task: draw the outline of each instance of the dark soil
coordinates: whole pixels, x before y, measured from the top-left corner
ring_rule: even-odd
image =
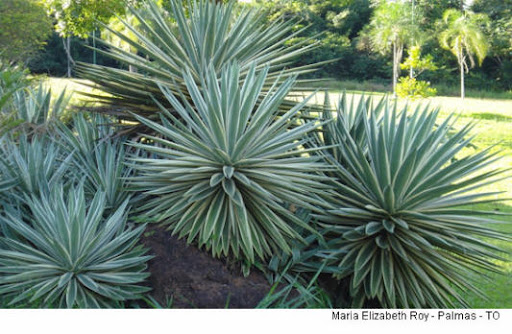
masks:
[[[161,305],[165,305],[172,297],[172,308],[254,308],[268,292],[271,287],[264,275],[259,272],[252,270],[249,276],[245,277],[241,274],[239,266],[230,267],[222,260],[213,258],[209,253],[172,236],[170,232],[158,227],[148,227],[142,240],[145,246],[150,249],[149,253],[155,256],[148,264],[150,274],[149,284],[153,288],[151,294]]]

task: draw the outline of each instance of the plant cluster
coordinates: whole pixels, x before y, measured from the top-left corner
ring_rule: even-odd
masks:
[[[489,201],[493,192],[474,192],[501,176],[502,170],[487,170],[498,157],[487,149],[470,155],[462,152],[471,142],[471,125],[453,131],[453,117],[439,123],[437,109],[399,110],[385,99],[376,104],[364,97],[357,103],[343,95],[333,111],[327,97],[323,106],[292,99],[297,76],[319,65],[297,68],[287,67],[292,57],[310,50],[308,43],[298,48],[286,47],[293,22],[279,21],[267,26],[261,25],[262,13],[254,10],[237,12],[233,2],[222,4],[204,0],[191,1],[187,11],[171,0],[169,13],[150,2],[132,11],[139,21],[137,26],[124,25],[137,37],[137,41],[117,31],[116,35],[138,51],[114,47],[106,54],[136,68],[137,72],[82,64],[79,71],[112,95],[101,100],[112,104],[105,109],[111,118],[76,116],[71,124],[58,123],[46,132],[27,135],[21,127],[17,136],[7,135],[0,144],[0,204],[0,294],[20,296],[11,302],[42,300],[44,305],[75,307],[108,306],[142,295],[146,254],[137,241],[145,226],[132,226],[134,221],[162,224],[176,235],[210,251],[212,255],[242,261],[245,269],[255,267],[265,271],[275,283],[289,282],[281,291],[272,290],[260,307],[367,306],[404,307],[433,307],[466,306],[458,290],[475,290],[475,274],[500,270],[493,260],[500,259],[500,250],[483,239],[511,240],[489,226],[493,213],[468,210],[466,206]],[[135,120],[143,131],[127,140],[107,124],[115,120]],[[320,287],[321,278],[333,280],[337,288],[328,291]],[[305,298],[295,298],[293,288]]]
[[[64,114],[69,99],[64,92],[53,102],[49,90],[40,86],[20,88],[12,94],[2,94],[10,111],[10,119],[1,124],[6,133],[0,139],[0,301],[5,301],[5,306],[89,308],[121,306],[124,301],[140,297],[150,289],[141,284],[149,274],[145,270],[148,257],[146,249],[137,244],[145,225],[135,226],[128,216],[130,211],[130,198],[123,180],[132,170],[124,165],[125,148],[121,138],[114,139],[107,136],[113,132],[106,119],[95,117],[88,120],[80,113],[68,125],[58,118]]]

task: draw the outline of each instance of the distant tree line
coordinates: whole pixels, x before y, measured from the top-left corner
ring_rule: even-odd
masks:
[[[297,58],[299,64],[331,60],[314,76],[327,77],[339,80],[373,80],[396,85],[401,74],[416,79],[420,72],[420,79],[435,84],[458,85],[462,75],[467,87],[490,87],[497,90],[512,90],[512,0],[475,0],[470,3],[458,0],[254,0],[243,5],[264,7],[268,10],[267,21],[297,17],[301,19],[295,28],[298,33],[289,43],[301,43],[308,37],[314,36],[319,45],[309,55]],[[74,1],[52,0],[1,0],[0,8],[0,58],[25,63],[32,72],[58,76],[71,75],[70,69],[75,61],[90,62],[115,66],[116,62],[94,51],[89,47],[103,48],[98,38],[108,38],[104,24],[114,27],[119,17],[127,18],[127,3],[136,6],[144,0],[90,0]],[[461,23],[481,34],[480,39],[461,35]],[[418,58],[415,65],[427,56],[431,65],[415,70],[412,59],[413,51]],[[157,0],[165,8],[170,0]],[[459,42],[467,43],[461,49]]]

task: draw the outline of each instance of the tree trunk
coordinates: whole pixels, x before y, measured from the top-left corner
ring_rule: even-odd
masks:
[[[465,95],[464,78],[464,59],[462,55],[460,58],[460,68],[461,76],[460,80],[461,80],[460,84],[461,90],[461,100],[464,101]]]
[[[413,26],[415,24],[414,15],[415,6],[415,2],[416,1],[412,0],[411,7],[411,22]],[[412,63],[411,61],[411,63],[409,75],[410,79],[413,79],[414,75],[414,69]],[[411,46],[409,47],[409,51],[411,49],[414,44],[414,38],[411,38]]]
[[[396,97],[396,89],[398,72],[397,65],[397,46],[395,42],[393,42],[393,85],[393,97],[397,98]]]
[[[400,73],[400,63],[402,59],[403,53],[403,44],[397,46],[397,42],[393,42],[393,97],[397,98],[396,97],[396,88],[398,80]]]
[[[66,53],[67,59],[67,77],[70,78],[71,76],[71,69],[72,65],[74,62],[71,56],[71,48],[70,50],[71,44],[71,38],[72,37],[68,36],[65,41],[63,40],[64,49]]]
[[[95,66],[97,61],[96,50],[96,30],[95,27],[92,33],[93,51],[93,63]]]

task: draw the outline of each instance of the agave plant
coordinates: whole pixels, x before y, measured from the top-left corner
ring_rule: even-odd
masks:
[[[25,90],[21,90],[14,94],[14,108],[17,114],[17,118],[21,119],[30,126],[35,127],[57,119],[63,115],[72,96],[67,93],[65,88],[58,96],[56,100],[52,102],[52,98],[51,89],[48,88],[41,84],[36,89],[29,88]]]
[[[58,134],[54,139],[62,144],[64,150],[69,155],[73,155],[72,164],[75,168],[74,178],[78,179],[85,178],[84,188],[89,198],[99,191],[104,192],[106,197],[106,206],[109,210],[117,208],[128,198],[128,194],[125,183],[128,176],[132,173],[132,169],[124,163],[127,147],[123,138],[114,135],[115,131],[107,118],[95,114],[89,121],[81,113],[73,116],[72,128],[60,122],[58,129]]]
[[[452,134],[448,134],[455,122],[451,116],[436,126],[438,110],[418,109],[408,115],[405,109],[400,113],[387,103],[381,106],[383,114],[379,121],[371,109],[368,116],[361,118],[364,146],[343,120],[326,127],[327,136],[336,145],[336,154],[326,154],[327,158],[336,168],[332,175],[337,177],[333,208],[315,216],[324,229],[324,236],[330,249],[322,253],[329,266],[338,278],[350,281],[350,292],[355,307],[362,307],[367,301],[376,301],[384,307],[430,307],[467,306],[457,291],[478,291],[472,280],[483,271],[499,271],[499,267],[493,263],[493,259],[500,259],[498,248],[484,241],[483,237],[510,241],[510,238],[490,227],[488,223],[497,223],[489,215],[496,214],[464,208],[465,206],[486,202],[494,192],[472,192],[493,182],[501,170],[482,171],[497,159],[488,149],[474,154],[460,153],[472,139],[468,136],[472,126],[468,125]]]
[[[300,148],[307,140],[303,136],[320,125],[312,121],[297,125],[296,116],[307,101],[302,102],[281,117],[277,117],[278,108],[293,84],[293,78],[288,79],[281,85],[276,84],[256,107],[256,102],[263,89],[269,68],[257,72],[253,65],[240,85],[242,75],[237,64],[233,64],[223,70],[219,81],[213,65],[201,88],[195,83],[192,73],[188,72],[183,76],[193,104],[182,94],[180,102],[166,87],[161,88],[179,117],[162,108],[161,125],[140,116],[136,118],[162,136],[146,136],[154,143],[132,145],[153,154],[149,159],[133,158],[134,167],[139,173],[133,180],[133,188],[151,196],[142,208],[145,218],[168,224],[170,229],[181,237],[187,236],[188,243],[196,240],[210,249],[214,255],[232,255],[253,262],[256,256],[264,258],[280,250],[290,253],[290,241],[301,238],[293,226],[312,229],[287,209],[286,202],[316,210],[314,204],[321,202],[316,197],[327,188],[321,182],[325,178],[315,173],[325,168],[318,157],[307,154],[319,149],[304,150]]]
[[[246,76],[251,64],[256,62],[259,69],[270,63],[265,88],[269,89],[272,83],[278,79],[283,81],[287,76],[310,72],[320,64],[298,67],[291,66],[293,58],[317,47],[316,43],[311,40],[289,46],[286,42],[301,32],[293,32],[295,20],[279,20],[268,26],[263,25],[265,13],[260,10],[246,8],[238,10],[235,6],[236,0],[226,4],[205,0],[193,0],[186,3],[190,5],[185,9],[183,1],[173,0],[169,2],[171,13],[168,13],[151,0],[137,8],[129,8],[137,21],[137,25],[122,21],[130,33],[117,32],[106,26],[104,27],[133,49],[117,47],[108,42],[104,42],[111,50],[100,52],[137,71],[130,71],[82,63],[78,65],[77,72],[80,76],[93,82],[109,95],[93,95],[97,100],[123,107],[116,109],[115,115],[126,119],[135,120],[126,109],[143,116],[156,119],[159,109],[153,101],[152,96],[167,107],[171,107],[158,85],[165,85],[171,93],[177,94],[180,90],[186,92],[182,76],[183,69],[188,68],[191,76],[197,85],[201,85],[210,70],[207,66],[212,66],[218,77],[224,65],[234,62],[240,63],[241,79]],[[111,108],[104,111],[112,113]]]
[[[25,135],[21,135],[17,142],[7,137],[0,141],[0,197],[5,196],[10,196],[19,197],[25,195],[38,195],[42,193],[47,192],[58,183],[62,183],[70,179],[66,176],[73,158],[72,154],[65,156],[64,153],[50,138],[46,137],[28,139]]]
[[[59,95],[56,100],[52,100],[51,88],[50,89],[41,84],[36,88],[27,87],[23,89],[19,89],[10,95],[7,95],[9,99],[4,111],[5,117],[8,121],[3,132],[7,132],[13,129],[22,129],[24,133],[30,136],[36,134],[43,133],[47,130],[48,126],[54,124],[63,116],[65,112],[71,97],[64,89]]]
[[[29,85],[29,81],[27,77],[27,72],[16,66],[11,66],[4,63],[0,60],[0,112],[4,113],[8,113],[10,108],[9,103],[12,97],[16,92],[25,88]]]
[[[72,187],[66,195],[62,186],[55,186],[49,194],[43,194],[38,198],[34,196],[26,198],[26,203],[30,209],[33,217],[28,221],[10,211],[0,217],[0,221],[7,226],[18,238],[0,237],[0,295],[7,297],[11,306],[19,302],[36,303],[44,307],[90,308],[109,307],[126,300],[137,298],[150,289],[140,285],[148,275],[144,272],[149,256],[144,255],[146,251],[136,243],[144,229],[144,225],[130,230],[126,225],[126,201],[105,220],[104,213],[105,194],[99,192],[90,203],[86,201],[82,187]]]

